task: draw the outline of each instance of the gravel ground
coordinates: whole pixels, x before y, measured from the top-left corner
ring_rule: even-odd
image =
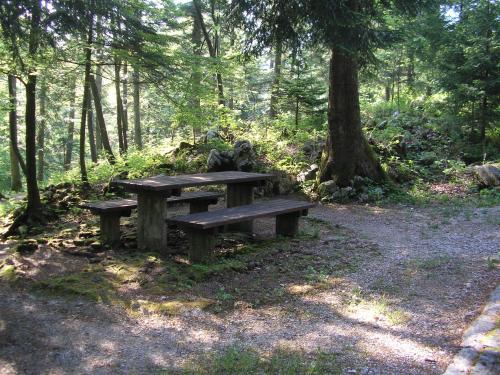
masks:
[[[324,220],[349,232],[350,240],[343,245],[357,252],[376,247],[379,255],[368,252],[357,268],[336,279],[329,278],[327,283],[313,293],[303,293],[285,303],[257,307],[245,306],[220,313],[194,309],[175,316],[142,316],[134,319],[118,308],[81,300],[70,301],[36,295],[0,284],[0,374],[136,374],[150,373],[167,368],[179,368],[188,360],[200,354],[233,345],[249,346],[265,354],[278,347],[293,348],[310,357],[319,350],[335,355],[345,374],[441,374],[459,350],[463,331],[478,314],[492,289],[499,283],[499,271],[486,259],[500,252],[500,234],[498,227],[500,207],[448,213],[436,208],[416,209],[406,207],[382,208],[354,206],[321,206],[311,210],[310,216]],[[323,232],[310,248],[304,243],[296,250],[324,256],[336,250],[331,245],[336,239]],[[271,221],[261,221],[257,227],[263,231],[272,229]],[[290,288],[302,288],[303,280],[297,280]],[[241,277],[251,279],[253,270]]]

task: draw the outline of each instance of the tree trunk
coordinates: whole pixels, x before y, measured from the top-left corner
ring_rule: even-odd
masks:
[[[89,96],[88,103],[89,105],[87,115],[87,119],[88,133],[91,159],[93,163],[97,163],[98,159],[97,157],[97,153],[95,137],[95,133],[94,128],[95,130],[94,121],[94,115],[91,106],[92,104],[90,88],[89,89]]]
[[[98,155],[102,154],[103,147],[103,143],[101,137],[101,131],[99,128],[99,123],[97,120],[95,123],[95,128],[96,150]],[[99,95],[100,98],[101,96],[102,82],[102,75],[101,70],[102,70],[100,65],[99,64],[96,68],[96,76],[95,78],[98,91]],[[95,105],[94,103],[94,107],[95,109]]]
[[[192,64],[191,83],[191,106],[194,117],[191,122],[193,134],[193,144],[199,135],[201,126],[201,106],[200,95],[201,81],[202,77],[200,63],[196,63]],[[201,48],[202,44],[201,26],[195,9],[193,9],[193,28],[192,30],[191,41],[193,45],[193,53],[196,57],[197,61],[201,61],[202,56],[202,52]]]
[[[80,148],[79,153],[79,160],[81,176],[81,180],[85,183],[88,181],[85,158],[85,135],[87,114],[90,104],[90,82],[91,60],[92,52],[91,48],[93,39],[93,33],[92,16],[90,16],[90,22],[86,50],[85,66],[84,87],[84,91],[82,103],[82,109],[80,129],[80,140],[79,144]]]
[[[123,67],[123,73],[122,88],[123,88],[122,92],[123,94],[121,98],[122,100],[122,117],[123,135],[123,139],[125,152],[129,151],[128,150],[128,66],[127,62],[124,62]]]
[[[123,108],[121,97],[121,91],[120,84],[121,80],[120,77],[121,63],[119,59],[115,58],[114,66],[115,74],[115,81],[116,103],[117,127],[118,136],[119,142],[119,148],[120,154],[123,154],[125,151],[123,135],[123,126],[122,122]]]
[[[330,62],[330,82],[329,93],[328,126],[329,131],[326,148],[322,158],[319,176],[319,182],[333,179],[339,187],[349,186],[354,176],[368,177],[377,182],[384,180],[385,175],[380,165],[363,134],[361,126],[358,85],[358,64],[354,58],[345,54],[343,50],[332,48],[332,54]]]
[[[35,71],[30,71],[28,76],[25,93],[26,97],[25,112],[26,140],[26,171],[27,193],[27,206],[26,211],[28,218],[37,219],[41,211],[41,204],[37,180],[36,165],[36,92],[37,76]],[[39,45],[39,41],[41,5],[41,0],[34,0],[31,12],[31,20],[28,51],[30,57],[35,58],[37,54]]]
[[[40,108],[40,119],[38,129],[37,139],[38,157],[37,179],[41,182],[44,180],[44,166],[45,162],[44,157],[45,155],[44,150],[46,122],[46,107],[47,85],[45,79],[42,82],[39,96]]]
[[[216,34],[215,43],[213,43],[211,38],[206,27],[201,10],[201,6],[198,0],[194,0],[193,3],[196,14],[197,17],[206,42],[210,57],[214,59],[218,58],[218,47],[219,39],[218,34]],[[225,104],[222,75],[217,67],[216,77],[218,94],[219,104],[224,106]]]
[[[70,90],[71,94],[69,114],[68,131],[66,141],[66,146],[64,158],[64,171],[70,170],[71,166],[73,147],[74,130],[75,120],[75,113],[76,91],[76,77],[71,82]]]
[[[274,77],[271,92],[270,104],[269,117],[274,120],[277,116],[277,104],[279,92],[279,84],[281,72],[282,54],[282,44],[281,40],[277,40],[275,48],[274,71]]]
[[[94,104],[98,126],[99,130],[100,130],[103,148],[107,158],[110,164],[115,164],[115,159],[111,147],[108,136],[104,118],[98,86],[96,81],[92,75],[89,78],[89,79],[92,92],[92,96],[94,100]]]
[[[8,78],[9,100],[10,104],[9,113],[9,125],[10,147],[11,182],[11,190],[16,191],[22,190],[22,177],[20,171],[20,163],[24,172],[26,168],[25,166],[18,148],[17,127],[17,103],[16,80],[15,76],[9,75]]]
[[[134,87],[133,94],[134,123],[134,142],[137,149],[141,150],[143,146],[142,143],[141,122],[140,103],[140,85],[139,80],[140,78],[138,66],[134,66],[133,73],[133,83]]]

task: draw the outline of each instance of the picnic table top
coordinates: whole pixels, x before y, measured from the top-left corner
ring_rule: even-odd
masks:
[[[168,176],[166,175],[160,175],[147,178],[124,180],[117,180],[113,182],[128,191],[141,192],[147,191],[156,192],[160,192],[189,187],[209,185],[250,182],[261,181],[269,179],[274,175],[269,174],[232,171],[227,171],[225,172],[218,172],[191,174],[177,175]]]

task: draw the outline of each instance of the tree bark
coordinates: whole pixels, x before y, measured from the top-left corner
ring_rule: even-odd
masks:
[[[122,95],[121,97],[122,101],[122,117],[123,135],[123,139],[125,152],[129,151],[128,150],[128,65],[126,60],[123,65]]]
[[[89,94],[88,105],[89,103],[87,114],[87,121],[88,133],[89,143],[90,149],[91,159],[93,163],[97,163],[98,159],[97,157],[97,153],[95,137],[95,133],[94,128],[95,130],[94,121],[94,115],[91,106],[91,101],[92,103],[90,88],[89,89]]]
[[[71,166],[73,147],[74,132],[75,122],[75,113],[76,91],[76,78],[73,78],[70,85],[71,98],[70,101],[69,116],[68,129],[66,141],[66,145],[64,159],[64,171],[70,170]]]
[[[22,177],[20,171],[20,164],[24,172],[26,168],[23,161],[18,147],[17,126],[17,103],[16,78],[12,75],[8,75],[8,79],[9,101],[10,105],[9,112],[9,126],[10,148],[11,181],[11,190],[16,191],[22,190]]]
[[[140,82],[139,84],[140,75],[138,67],[134,65],[133,72],[133,88],[134,86],[133,95],[134,122],[134,142],[137,149],[141,150],[143,146],[142,141],[141,123],[140,100]]]
[[[194,144],[199,135],[200,131],[201,123],[200,119],[201,115],[201,109],[200,92],[202,75],[201,77],[201,68],[199,63],[192,64],[191,83],[191,107],[195,117],[192,122],[193,140]],[[201,34],[201,28],[199,18],[195,9],[192,10],[193,26],[191,38],[191,41],[193,45],[193,53],[197,59],[198,62],[202,57],[201,45],[202,47]]]
[[[119,59],[115,58],[114,64],[115,78],[116,105],[117,124],[117,128],[119,143],[119,148],[120,154],[124,154],[125,150],[123,135],[123,122],[122,124],[123,107],[121,97],[120,81],[121,81],[120,77],[121,63]]]
[[[96,150],[98,154],[98,155],[102,153],[103,148],[103,144],[101,136],[101,131],[99,127],[99,121],[95,121],[95,128]],[[96,74],[95,79],[98,91],[99,98],[101,97],[102,83],[102,69],[100,65],[99,64],[96,68]],[[95,105],[94,103],[94,107],[95,109]]]
[[[99,130],[100,130],[103,148],[107,158],[110,164],[115,164],[115,159],[111,147],[108,136],[103,113],[99,91],[95,78],[91,75],[89,79],[92,92],[92,96],[94,100],[94,104],[98,126]]]
[[[44,151],[45,145],[46,115],[46,107],[47,85],[45,79],[41,83],[40,95],[39,93],[40,111],[40,119],[38,129],[37,139],[38,157],[37,179],[41,182],[44,180],[44,172],[45,158],[44,160],[45,152]]]
[[[375,181],[380,182],[385,179],[385,175],[380,165],[362,132],[360,116],[358,81],[358,65],[356,59],[346,54],[343,50],[333,48],[330,63],[330,80],[328,108],[328,133],[327,143],[322,159],[319,176],[319,182],[333,179],[339,187],[349,186],[354,176],[368,177]]]
[[[275,48],[274,71],[274,75],[273,82],[271,90],[270,107],[269,114],[270,119],[275,119],[277,116],[277,104],[279,92],[279,84],[281,72],[282,56],[282,44],[281,40],[277,40]]]
[[[79,153],[79,162],[80,166],[81,178],[82,182],[86,183],[88,181],[85,158],[85,135],[87,114],[90,104],[90,81],[91,62],[92,50],[91,50],[93,38],[93,32],[92,15],[90,15],[89,20],[89,27],[86,50],[85,59],[84,93],[82,103],[82,110],[80,128],[80,137],[79,144],[80,148]]]
[[[25,112],[26,138],[26,171],[27,193],[27,206],[26,211],[28,218],[36,219],[39,215],[41,210],[41,204],[37,180],[36,165],[36,92],[37,77],[36,71],[29,71],[27,80],[25,93],[26,97]],[[31,20],[28,51],[30,57],[35,58],[37,54],[39,45],[40,22],[41,12],[41,0],[34,0],[31,12]]]

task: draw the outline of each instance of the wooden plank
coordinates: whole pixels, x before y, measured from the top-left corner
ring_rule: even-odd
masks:
[[[199,191],[195,191],[193,192],[184,192],[179,196],[173,196],[168,198],[167,201],[169,203],[175,203],[192,202],[197,201],[216,200],[225,195],[222,193],[213,192]]]
[[[121,212],[125,211],[129,211],[137,207],[137,201],[133,199],[116,199],[118,200],[113,200],[97,202],[90,202],[80,205],[80,207],[88,209],[94,212],[101,213]]]
[[[204,229],[212,228],[220,226],[268,216],[276,216],[282,214],[300,211],[314,207],[314,204],[309,202],[283,199],[275,199],[254,204],[235,207],[206,212],[192,214],[188,215],[178,216],[168,219],[168,222],[179,224],[189,227]]]
[[[189,187],[222,184],[246,182],[253,182],[257,183],[272,178],[271,174],[254,173],[235,171],[228,171],[226,172],[219,172],[207,173],[191,174],[172,176],[160,175],[152,177],[132,180],[117,180],[112,183],[121,186],[126,190],[135,192],[142,191],[154,191],[158,192]]]

